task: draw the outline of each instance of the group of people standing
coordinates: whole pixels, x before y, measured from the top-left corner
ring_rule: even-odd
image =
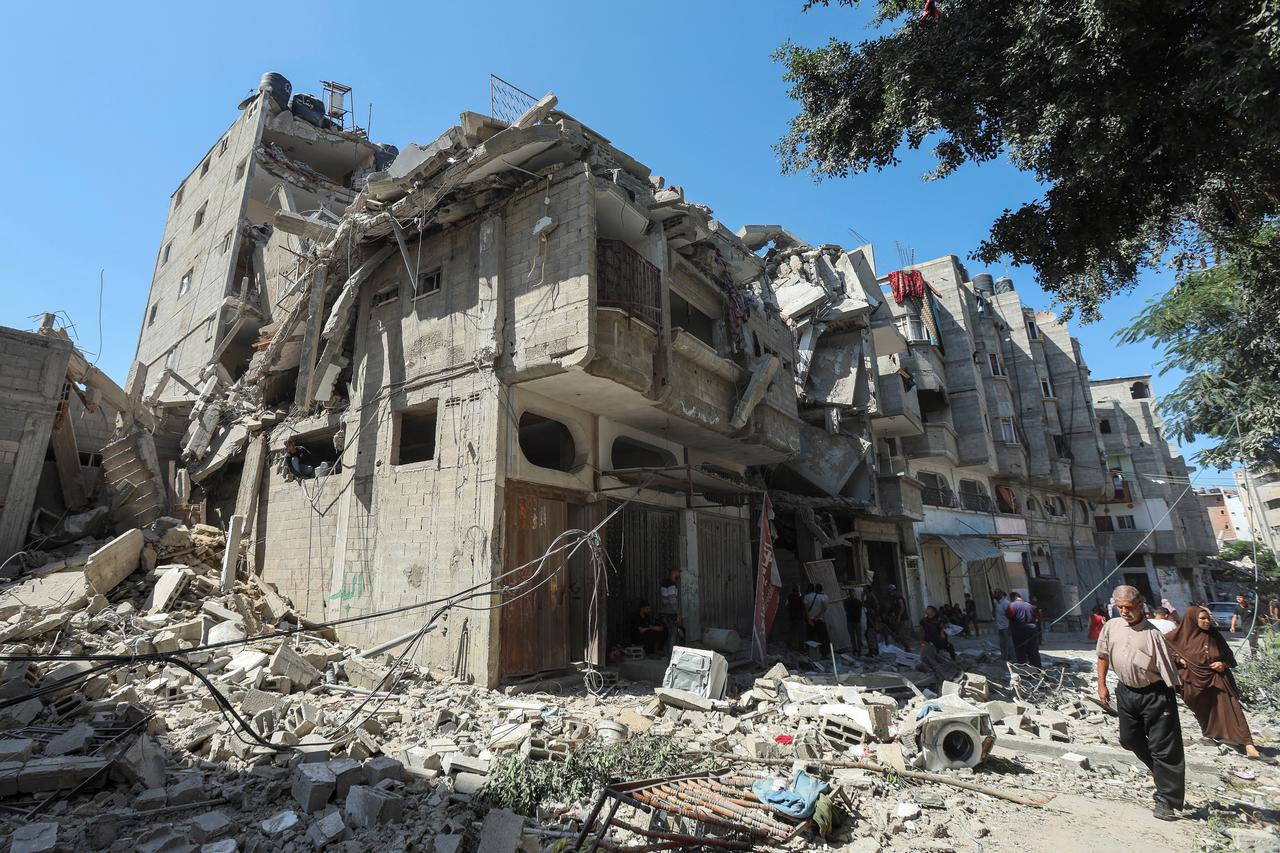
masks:
[[[908,646],[910,634],[909,612],[906,600],[892,583],[879,592],[869,586],[860,590],[854,589],[841,602],[853,654],[857,656],[875,656],[879,654],[881,643],[897,642],[904,648]],[[832,603],[822,584],[810,583],[802,590],[793,586],[786,599],[787,620],[790,626],[791,645],[802,650],[808,642],[816,642],[823,657],[830,653],[830,640],[827,616]]]
[[[1016,591],[1007,593],[1002,590],[995,590],[992,595],[996,600],[994,607],[994,617],[1001,650],[1006,661],[1042,667],[1042,662],[1039,649],[1043,631],[1041,611],[1036,604],[1024,600],[1022,594]]]
[[[1179,695],[1194,714],[1206,737],[1236,746],[1252,757],[1259,756],[1240,704],[1238,689],[1231,672],[1237,661],[1209,611],[1198,605],[1188,606],[1174,628],[1165,633],[1148,616],[1142,594],[1134,586],[1117,586],[1112,601],[1120,616],[1104,621],[1097,633],[1098,700],[1108,707],[1112,700],[1106,677],[1112,672],[1119,682],[1115,709],[1118,715],[1121,745],[1133,752],[1152,772],[1155,784],[1155,817],[1173,821],[1184,804],[1185,784],[1184,748],[1176,703]]]

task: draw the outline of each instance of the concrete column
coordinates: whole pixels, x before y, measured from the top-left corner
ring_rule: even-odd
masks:
[[[230,593],[233,589],[240,548],[240,542],[245,524],[245,516],[237,515],[232,515],[228,529],[221,574],[221,592]]]
[[[683,573],[680,586],[682,616],[686,633],[686,641],[695,644],[700,641],[702,629],[700,621],[701,595],[700,564],[698,545],[697,512],[693,510],[681,510],[682,541],[684,560]]]

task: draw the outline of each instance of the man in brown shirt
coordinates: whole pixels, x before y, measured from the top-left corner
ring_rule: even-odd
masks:
[[[1156,788],[1154,816],[1166,820],[1176,820],[1176,809],[1183,808],[1185,789],[1185,764],[1176,693],[1180,680],[1162,634],[1144,616],[1142,595],[1133,586],[1118,586],[1112,596],[1122,616],[1105,622],[1097,642],[1098,698],[1105,705],[1110,705],[1110,694],[1106,682],[1108,671],[1113,669],[1119,682],[1116,709],[1118,713],[1121,745],[1135,754],[1152,772]]]

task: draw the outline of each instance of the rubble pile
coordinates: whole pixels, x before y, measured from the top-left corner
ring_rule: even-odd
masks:
[[[850,849],[958,849],[988,834],[987,825],[1012,803],[1035,809],[1058,791],[1141,800],[1145,770],[1118,745],[1115,724],[1088,695],[1084,660],[1053,673],[1007,668],[988,650],[960,655],[954,680],[940,679],[920,656],[890,648],[877,658],[838,656],[830,667],[792,654],[763,673],[713,652],[678,647],[658,689],[615,675],[588,682],[578,674],[488,691],[463,682],[435,680],[391,652],[366,656],[334,641],[330,628],[306,623],[272,586],[244,572],[224,576],[228,546],[220,530],[164,518],[111,539],[65,546],[0,596],[0,803],[14,852],[72,849],[160,851],[553,849],[588,831],[608,849],[697,836],[709,829],[739,845],[810,846],[818,834]],[[1218,785],[1220,770],[1188,751],[1191,780]],[[812,785],[811,812],[798,819],[765,804],[802,802],[803,783]],[[533,797],[518,795],[537,768],[557,768]],[[624,798],[606,819],[590,808],[610,795]],[[1037,770],[1033,784],[1005,777]],[[1265,779],[1256,793],[1265,800],[1276,780]]]

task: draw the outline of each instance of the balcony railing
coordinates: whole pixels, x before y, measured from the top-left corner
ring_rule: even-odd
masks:
[[[597,306],[617,308],[659,330],[663,326],[660,270],[626,244],[619,240],[602,239],[597,241]]]
[[[960,501],[962,508],[972,511],[987,513],[993,513],[995,509],[994,503],[991,498],[984,494],[968,493],[960,493]]]
[[[922,491],[922,501],[924,505],[937,507],[952,508],[959,508],[959,503],[954,492],[949,490],[930,487],[925,487]]]

